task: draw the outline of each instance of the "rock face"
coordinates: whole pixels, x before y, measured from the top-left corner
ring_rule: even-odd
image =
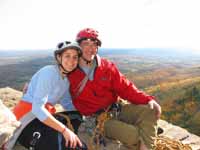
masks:
[[[180,140],[183,144],[189,144],[192,148],[194,150],[200,150],[200,137],[190,133],[186,130],[178,126],[173,125],[163,120],[159,120],[159,123],[158,121],[159,126],[163,128],[164,130],[163,136],[164,135],[176,140]]]
[[[4,104],[8,107],[11,108],[13,108],[16,104],[21,98],[22,96],[22,92],[18,91],[8,87],[4,88],[1,88],[0,91],[0,99],[2,99]]]
[[[13,136],[13,132],[20,126],[20,122],[16,121],[16,119],[13,113],[10,111],[8,107],[6,107],[2,102],[0,98],[0,147],[11,137]]]
[[[200,137],[190,133],[186,130],[177,126],[171,124],[163,120],[159,120],[158,124],[159,124],[160,127],[164,129],[164,131],[162,134],[162,135],[167,136],[171,138],[176,140],[180,140],[185,144],[190,144],[193,150],[200,150]],[[2,99],[4,104],[10,108],[14,107],[15,105],[20,99],[22,95],[22,93],[13,89],[7,87],[5,88],[0,89],[0,99]],[[128,148],[115,141],[109,140],[107,138],[107,143],[106,147],[101,146],[100,150],[128,150]],[[89,138],[90,140],[89,135],[88,135],[84,133],[80,133],[80,136],[83,141],[86,141],[86,143],[90,143]],[[14,149],[15,150],[26,150],[26,149],[19,145],[16,145]]]

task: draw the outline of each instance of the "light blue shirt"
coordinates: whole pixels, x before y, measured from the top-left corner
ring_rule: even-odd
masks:
[[[95,59],[94,62],[92,63],[94,63],[92,67],[93,68],[85,67],[80,66],[80,67],[89,78],[90,81],[91,79],[91,82],[94,78],[94,72],[95,68],[97,65],[97,63]]]
[[[69,92],[69,82],[67,78],[65,77],[64,79],[62,78],[57,65],[50,65],[42,68],[37,72],[34,74],[29,84],[28,89],[26,93],[22,98],[22,100],[32,103],[32,112],[38,119],[42,121],[46,119],[48,117],[49,113],[45,108],[45,106],[44,106],[47,102],[52,104],[53,105],[60,103],[63,107],[65,109],[69,111],[71,110],[75,110],[74,105],[73,107],[71,96]]]

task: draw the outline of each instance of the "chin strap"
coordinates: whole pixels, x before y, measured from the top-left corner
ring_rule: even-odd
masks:
[[[74,70],[76,69],[73,69],[72,71],[68,71],[63,67],[62,62],[62,57],[61,59],[61,63],[59,63],[59,66],[63,69],[62,73],[66,75],[68,74]]]
[[[91,63],[92,63],[93,60],[88,61],[88,60],[83,57],[80,57],[84,60],[82,61],[85,61],[87,65]]]
[[[67,74],[71,72],[72,71],[68,71],[62,66],[64,65],[60,64],[58,65],[63,69],[62,73],[65,74]]]
[[[73,70],[69,71],[68,71],[65,69],[64,68],[60,63],[59,66],[63,69],[62,74],[67,75],[68,75],[77,69],[77,68],[76,66]]]

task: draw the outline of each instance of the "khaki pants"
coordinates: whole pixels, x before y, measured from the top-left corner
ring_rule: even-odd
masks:
[[[149,107],[145,105],[140,105],[128,104],[123,106],[122,105],[122,110],[119,115],[117,119],[112,119],[105,122],[104,130],[107,137],[121,141],[123,143],[129,147],[133,150],[137,150],[139,145],[139,141],[142,140],[148,148],[150,150],[151,150],[153,146],[153,142],[154,142],[152,137],[156,137],[156,129],[157,123],[155,113],[155,111],[150,109]]]

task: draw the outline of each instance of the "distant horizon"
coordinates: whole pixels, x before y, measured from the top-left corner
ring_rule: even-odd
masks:
[[[144,50],[143,51],[147,50],[146,52],[150,51],[150,52],[154,51],[171,52],[173,51],[182,53],[183,51],[183,53],[194,54],[200,54],[200,51],[195,50],[191,49],[183,48],[182,49],[178,48],[105,48],[101,47],[100,49],[99,47],[99,52],[104,51],[122,51],[123,54],[123,50],[132,51],[132,50],[135,51],[142,50],[140,51]],[[56,48],[52,49],[54,48],[51,48],[47,49],[10,49],[8,50],[4,49],[0,49],[0,53],[9,53],[13,52],[18,53],[18,52],[21,53],[28,52],[26,53],[30,52],[30,53],[34,52],[34,51],[43,53],[48,52],[53,52],[55,49]]]
[[[168,57],[174,57],[172,58],[180,57],[189,58],[190,56],[193,57],[200,57],[200,51],[198,51],[190,49],[185,49],[167,48],[100,48],[98,52],[98,54],[103,55],[124,55],[129,54],[133,55],[146,56],[162,56],[163,58]],[[0,56],[1,58],[6,57],[10,57],[21,56],[26,57],[26,55],[28,56],[41,54],[44,55],[53,55],[54,49],[35,49],[37,50],[31,49],[28,50],[24,49],[19,49],[17,50],[0,50]],[[23,55],[26,54],[25,56]]]
[[[100,47],[99,50],[105,50],[109,49],[112,50],[110,49],[115,50],[119,50],[124,49],[128,50],[137,49],[152,49],[156,50],[154,49],[159,50],[170,50],[185,51],[198,51],[198,50],[190,48],[172,48],[174,47],[165,48],[159,47],[161,48],[157,47],[153,48],[148,48],[132,47],[128,48],[126,47],[122,48],[124,47],[113,47],[115,48],[111,47],[110,48],[108,47]],[[27,49],[25,48],[23,49],[0,49],[0,53],[2,51],[40,51],[38,50],[46,51],[50,51],[55,49],[56,48],[52,48],[42,49],[44,48],[38,49],[40,48],[36,49],[28,48]]]

